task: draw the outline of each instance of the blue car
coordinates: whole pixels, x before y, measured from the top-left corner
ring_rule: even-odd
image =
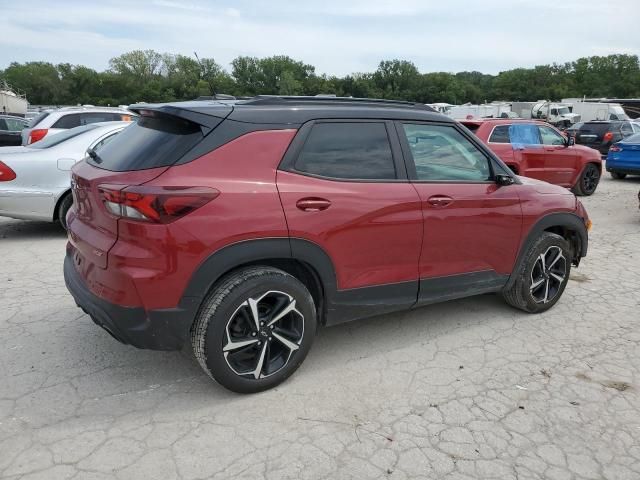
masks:
[[[612,145],[609,150],[606,161],[606,169],[614,179],[622,179],[629,175],[640,175],[640,133],[636,133]]]

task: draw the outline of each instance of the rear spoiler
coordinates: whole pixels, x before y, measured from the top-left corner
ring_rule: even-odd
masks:
[[[214,103],[203,108],[201,101],[199,106],[193,102],[184,102],[184,106],[179,103],[163,104],[138,104],[130,105],[128,109],[141,116],[152,116],[156,114],[171,116],[197,124],[202,128],[204,136],[220,124],[233,110],[233,105]]]

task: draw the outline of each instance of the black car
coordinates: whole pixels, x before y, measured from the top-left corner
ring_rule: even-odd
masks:
[[[4,115],[0,115],[0,147],[5,146],[17,146],[21,145],[21,132],[28,124],[28,120],[19,117]]]
[[[615,143],[633,134],[634,130],[630,121],[615,121],[593,121],[585,122],[577,131],[575,137],[575,142],[598,150],[603,156],[607,155],[610,147]]]

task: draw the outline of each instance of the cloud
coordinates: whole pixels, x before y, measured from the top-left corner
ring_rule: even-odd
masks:
[[[189,55],[195,50],[202,57],[213,57],[228,68],[230,61],[238,55],[263,56],[285,54],[314,65],[319,73],[340,74],[374,70],[381,59],[399,58],[413,61],[421,71],[478,70],[493,73],[514,67],[572,60],[580,56],[621,52],[640,54],[640,44],[630,39],[640,12],[640,3],[635,0],[610,0],[607,11],[625,12],[616,16],[615,27],[602,21],[602,2],[598,0],[536,0],[485,0],[481,2],[409,0],[394,2],[379,0],[353,0],[348,2],[336,0],[294,2],[282,0],[263,2],[244,0],[191,1],[165,0],[102,0],[98,3],[70,0],[55,3],[42,0],[26,2],[3,2],[0,24],[0,69],[14,61],[42,60],[85,64],[96,69],[106,69],[110,58],[133,49],[147,49]]]

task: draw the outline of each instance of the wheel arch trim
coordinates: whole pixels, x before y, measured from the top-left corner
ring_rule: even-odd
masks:
[[[580,242],[580,251],[576,253],[577,262],[581,258],[586,256],[588,248],[588,236],[586,227],[583,219],[574,213],[564,212],[547,214],[537,221],[529,230],[518,252],[518,255],[511,274],[505,288],[510,288],[516,280],[519,271],[529,249],[541,233],[553,227],[558,227],[565,228],[573,232],[577,235]]]
[[[249,239],[228,245],[210,254],[200,265],[192,275],[182,296],[182,302],[191,301],[195,298],[203,299],[217,281],[228,272],[242,265],[256,262],[282,259],[298,261],[309,265],[318,276],[324,290],[325,300],[330,300],[334,297],[337,287],[336,275],[333,263],[327,253],[320,246],[313,242],[305,239],[284,237],[270,237],[272,238]]]

